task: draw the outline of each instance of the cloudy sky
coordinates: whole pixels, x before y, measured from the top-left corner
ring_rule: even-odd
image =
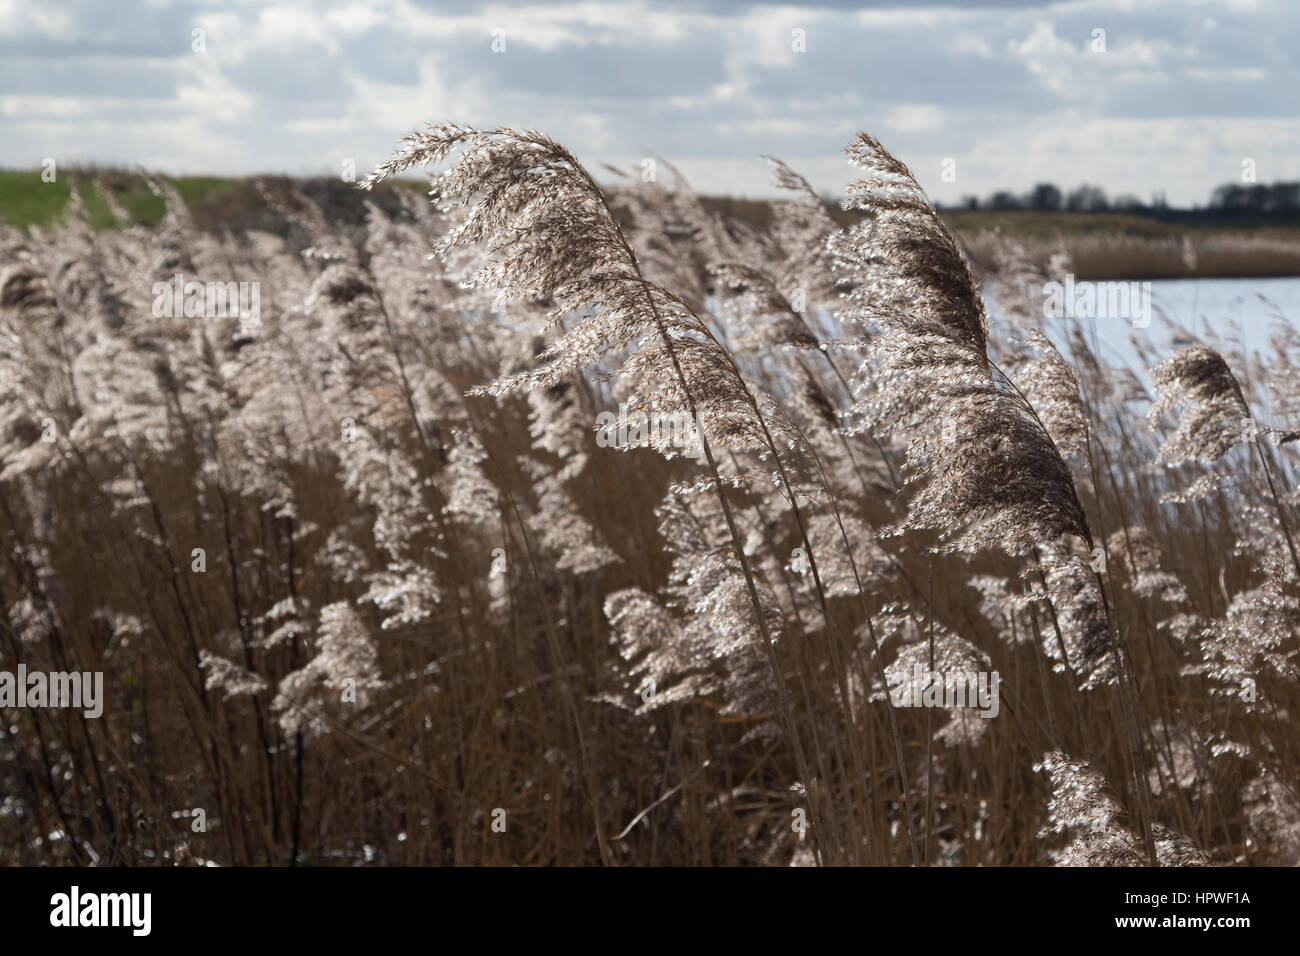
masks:
[[[1214,185],[1240,178],[1243,159],[1253,159],[1259,181],[1300,178],[1299,76],[1300,4],[1286,0],[1084,0],[1050,3],[985,0],[954,4],[830,0],[822,4],[772,5],[715,0],[639,2],[472,2],[468,0],[292,0],[265,3],[141,0],[0,0],[0,167],[36,167],[45,159],[144,165],[171,173],[338,173],[348,158],[362,171],[388,154],[400,134],[426,120],[529,126],[550,132],[590,163],[632,164],[653,153],[675,162],[700,192],[771,195],[761,154],[780,155],[825,191],[838,191],[850,176],[840,150],[858,129],[870,130],[910,164],[935,197],[945,201],[1051,180],[1066,188],[1086,181],[1145,198],[1161,187],[1177,205],[1203,201]]]

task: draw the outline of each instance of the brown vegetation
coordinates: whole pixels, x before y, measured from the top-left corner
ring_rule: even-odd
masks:
[[[0,707],[0,860],[19,863],[476,864],[1274,865],[1299,863],[1295,513],[1290,434],[1272,430],[1296,411],[1300,338],[1284,328],[1267,357],[1196,346],[1157,368],[1158,402],[1076,336],[1062,352],[1035,329],[1025,289],[1070,269],[1085,240],[1054,243],[1050,259],[995,235],[976,240],[969,260],[905,166],[864,133],[847,150],[862,172],[837,220],[792,169],[774,164],[789,198],[756,224],[699,201],[680,180],[602,188],[564,147],[538,133],[438,125],[413,134],[366,185],[424,164],[441,165],[438,212],[415,190],[393,191],[358,224],[338,220],[286,183],[262,194],[287,229],[217,236],[200,228],[173,189],[153,183],[168,212],[159,226],[95,232],[78,206],[57,231],[0,232],[0,670],[103,671],[107,699],[100,719],[69,709]],[[899,692],[914,670],[1000,676],[996,717],[966,706],[914,707]],[[165,314],[174,278],[259,285],[257,314]],[[1007,322],[989,322],[983,296],[997,298]]]

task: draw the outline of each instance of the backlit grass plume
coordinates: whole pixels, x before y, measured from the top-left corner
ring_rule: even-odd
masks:
[[[797,520],[797,505],[781,460],[781,449],[794,445],[771,404],[761,406],[727,349],[684,299],[647,278],[629,240],[614,217],[604,193],[590,173],[566,148],[540,132],[502,128],[487,131],[445,122],[408,135],[394,157],[378,166],[360,185],[367,190],[403,169],[443,162],[456,150],[459,156],[436,182],[446,212],[463,210],[464,215],[434,247],[444,256],[467,245],[482,251],[484,265],[464,284],[495,291],[498,306],[514,301],[548,301],[551,327],[569,323],[529,368],[472,391],[498,396],[521,390],[547,389],[606,359],[622,363],[618,373],[633,386],[627,404],[634,411],[684,416],[693,422],[726,525],[759,642],[775,677],[784,720],[804,780],[810,776],[783,687],[766,610],[714,457],[713,445],[771,455]]]
[[[629,241],[612,215],[602,191],[585,167],[565,148],[542,133],[504,128],[487,131],[444,123],[405,137],[403,148],[360,183],[366,189],[405,169],[440,162],[459,149],[457,161],[436,181],[445,210],[465,209],[465,215],[434,247],[441,255],[469,245],[482,251],[485,263],[465,284],[495,291],[498,305],[513,300],[548,300],[553,324],[570,323],[538,357],[535,366],[475,390],[489,395],[551,387],[589,366],[630,349],[621,371],[636,381],[635,405],[660,413],[685,413],[704,424],[713,440],[732,448],[764,448],[772,445],[765,431],[777,423],[760,421],[757,403],[741,381],[734,362],[706,325],[679,296],[645,278]]]
[[[1182,351],[1153,368],[1150,372],[1158,393],[1148,415],[1154,420],[1176,409],[1182,411],[1176,430],[1164,441],[1157,459],[1160,464],[1175,465],[1195,459],[1208,463],[1217,461],[1238,444],[1251,438],[1253,432],[1250,411],[1239,384],[1220,352],[1208,347],[1198,346]]]
[[[908,481],[918,484],[900,528],[936,533],[941,551],[976,552],[998,548],[1012,555],[1038,554],[1045,546],[1064,555],[1053,563],[1065,573],[1049,590],[1056,612],[1052,625],[1062,664],[1085,687],[1115,679],[1121,684],[1123,724],[1132,758],[1147,855],[1154,863],[1155,853],[1135,690],[1126,682],[1120,637],[1113,629],[1102,581],[1084,565],[1078,542],[1091,551],[1094,540],[1070,470],[1031,401],[988,359],[986,311],[967,262],[914,175],[874,138],[863,132],[846,149],[850,162],[864,169],[868,176],[849,185],[845,205],[873,216],[830,241],[853,286],[844,315],[872,335],[860,377],[864,384],[863,412],[874,424],[906,439]],[[1071,644],[1083,660],[1067,661]],[[1059,379],[1059,370],[1047,369],[1048,378]]]
[[[851,162],[867,171],[867,177],[850,185],[844,206],[872,213],[874,217],[831,239],[839,266],[855,284],[842,317],[860,324],[871,334],[867,360],[859,374],[863,395],[859,408],[875,426],[906,438],[908,481],[921,486],[912,497],[904,527],[938,532],[945,550],[977,551],[995,547],[1020,555],[1039,543],[1073,535],[1091,544],[1091,535],[1069,470],[1032,407],[990,363],[986,351],[986,316],[977,285],[961,252],[911,172],[875,139],[864,132],[846,149]]]
[[[1255,448],[1295,573],[1300,580],[1300,552],[1295,543],[1287,510],[1278,489],[1277,467],[1265,450],[1265,440],[1269,430],[1257,422],[1239,383],[1220,352],[1205,346],[1197,346],[1184,350],[1152,369],[1152,377],[1157,387],[1157,397],[1148,414],[1153,421],[1174,408],[1181,408],[1181,416],[1175,432],[1166,439],[1157,456],[1157,463],[1175,465],[1197,459],[1207,464],[1219,461],[1238,443],[1247,443]]]
[[[1049,823],[1041,835],[1045,837],[1055,834],[1069,838],[1067,845],[1055,853],[1057,866],[1143,866],[1146,862],[1141,850],[1141,839],[1123,823],[1123,810],[1116,801],[1104,777],[1086,762],[1058,751],[1045,754],[1034,769],[1048,775],[1052,791],[1048,801]],[[1158,865],[1176,867],[1208,865],[1207,857],[1185,836],[1156,823],[1154,830]]]

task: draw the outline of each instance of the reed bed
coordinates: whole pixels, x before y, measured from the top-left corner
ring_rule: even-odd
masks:
[[[1142,376],[1109,365],[1077,326],[1049,339],[1033,290],[1073,270],[1084,241],[1033,251],[994,235],[974,249],[952,237],[906,166],[865,133],[846,148],[861,174],[835,218],[793,168],[771,161],[788,196],[757,226],[700,201],[672,169],[661,184],[615,169],[598,179],[566,148],[538,132],[439,125],[416,131],[361,186],[429,167],[434,199],[403,188],[359,226],[334,221],[285,181],[262,191],[273,231],[205,233],[164,179],[151,184],[168,209],[160,225],[96,232],[77,197],[58,229],[0,232],[0,671],[103,672],[103,716],[56,708],[0,707],[0,861],[24,864],[213,865],[1297,865],[1300,855],[1295,428],[1300,392],[1300,334],[1280,323],[1267,355],[1187,337]],[[931,692],[945,674],[997,675],[997,707],[921,706],[903,690],[918,671]],[[248,283],[257,307],[214,310],[210,284]]]
[[[1089,233],[1061,234],[1049,239],[1021,238],[1033,258],[1046,268],[1053,253],[1067,252],[1076,277],[1085,280],[1125,280],[1201,278],[1254,278],[1292,276],[1300,274],[1300,243],[1294,234],[1281,230],[1252,232],[1214,229],[1192,229],[1175,236],[1139,236],[1101,230]],[[989,268],[995,267],[1001,237],[993,229],[962,234],[974,258],[990,257]]]

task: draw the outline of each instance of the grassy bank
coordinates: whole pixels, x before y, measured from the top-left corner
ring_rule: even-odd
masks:
[[[166,210],[162,199],[152,193],[142,175],[120,170],[72,169],[59,171],[56,182],[43,182],[39,170],[0,170],[0,222],[19,229],[55,227],[70,205],[73,189],[79,190],[90,214],[91,225],[100,232],[122,225],[112,211],[115,204],[129,216],[129,225],[157,225]],[[166,177],[184,201],[197,227],[210,233],[243,232],[255,228],[280,233],[285,220],[269,207],[264,192],[287,184],[285,177],[232,178],[196,176],[192,177]],[[352,185],[333,178],[320,177],[293,181],[296,188],[319,204],[331,219],[354,224],[364,222],[364,202],[368,199],[394,210],[393,188],[424,188],[417,182],[403,182],[397,187],[383,186],[368,197]]]

